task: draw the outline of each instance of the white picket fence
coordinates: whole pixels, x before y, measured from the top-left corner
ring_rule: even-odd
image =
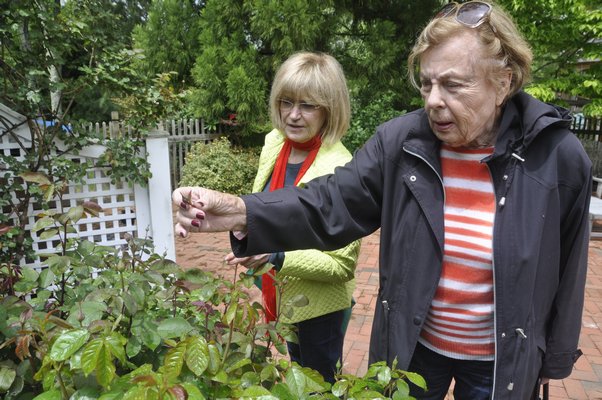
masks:
[[[185,162],[186,155],[191,149],[193,145],[199,142],[207,144],[222,136],[221,127],[207,127],[203,119],[182,119],[178,120],[165,120],[158,123],[157,130],[166,132],[168,136],[169,152],[169,167],[172,190],[176,188],[181,179],[182,168]],[[118,121],[118,116],[114,112],[112,121],[99,123],[91,123],[83,128],[101,138],[116,138],[126,135],[133,135],[133,130],[122,121]]]
[[[186,122],[172,122],[167,127],[172,131],[157,129],[148,134],[145,147],[140,150],[141,154],[146,154],[152,176],[145,187],[138,185],[131,186],[126,182],[112,183],[107,173],[107,167],[97,167],[87,171],[84,184],[71,182],[61,200],[52,200],[49,205],[51,211],[64,212],[68,209],[85,201],[94,201],[104,209],[97,218],[92,216],[82,218],[75,226],[76,233],[69,235],[89,240],[97,244],[120,247],[126,244],[125,235],[143,238],[152,238],[156,253],[165,254],[167,258],[175,260],[175,250],[171,200],[172,182],[177,183],[172,167],[166,168],[169,164],[181,166],[193,140],[208,142],[220,136],[219,134],[202,133],[203,127],[201,122],[190,121]],[[4,126],[0,126],[0,152],[23,160],[24,148],[31,146],[32,136],[23,116],[0,104],[0,115],[11,125],[20,125],[15,132],[16,138],[9,134],[4,134]],[[55,253],[59,251],[59,237],[41,238],[32,231],[33,247],[36,253]],[[72,159],[84,161],[88,159],[97,159],[104,152],[105,147],[101,145],[93,145],[85,148],[77,154],[67,155]],[[37,216],[44,211],[41,204],[30,204],[29,209],[29,221],[25,229],[31,229],[35,223]],[[112,135],[118,132],[124,133],[129,128],[113,123],[97,125],[100,133],[104,129]],[[42,264],[40,257],[30,260],[24,260],[22,264],[39,268]],[[61,143],[56,144],[61,151]]]

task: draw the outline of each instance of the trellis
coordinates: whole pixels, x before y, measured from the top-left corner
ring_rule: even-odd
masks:
[[[83,238],[102,245],[120,247],[126,245],[126,235],[152,238],[157,252],[175,260],[171,199],[171,183],[168,169],[169,159],[167,140],[168,135],[164,132],[156,131],[150,134],[141,152],[146,153],[151,169],[152,176],[147,187],[131,185],[123,181],[112,182],[105,167],[95,167],[87,170],[84,183],[70,182],[63,196],[48,203],[49,211],[63,212],[84,201],[94,201],[104,209],[98,217],[90,216],[80,219],[74,227],[77,232],[69,236]],[[4,154],[20,159],[24,158],[23,146],[28,147],[32,144],[32,135],[23,116],[0,104],[0,112],[10,125],[18,125],[14,136],[4,133],[4,127],[0,127],[0,150]],[[31,232],[34,250],[38,253],[54,253],[58,251],[59,237],[40,238],[35,232]],[[101,145],[93,145],[83,149],[77,154],[66,155],[73,160],[79,160],[83,166],[88,159],[97,159],[106,149]],[[36,217],[43,211],[42,205],[30,203],[28,212],[29,219],[26,229],[30,230],[35,223]],[[43,264],[37,255],[35,259],[23,260],[23,264],[39,267]],[[64,146],[60,142],[56,143],[58,150],[64,150]],[[3,209],[3,213],[10,213],[8,209]]]

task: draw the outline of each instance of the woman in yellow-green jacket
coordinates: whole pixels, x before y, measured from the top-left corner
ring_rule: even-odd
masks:
[[[335,168],[348,162],[352,156],[340,140],[349,127],[350,113],[349,95],[344,74],[340,65],[333,57],[322,53],[301,52],[293,55],[281,65],[275,77],[270,96],[270,112],[274,130],[267,134],[261,154],[253,191],[270,191],[293,185],[302,186],[313,178],[333,172]],[[310,302],[307,306],[295,308],[291,318],[280,315],[281,320],[296,324],[299,343],[287,343],[291,360],[320,372],[328,382],[333,382],[337,363],[342,357],[344,334],[355,285],[354,276],[360,245],[358,240],[335,251],[301,250],[258,255],[238,259],[231,253],[225,259],[231,264],[239,263],[248,268],[256,269],[269,262],[275,268],[262,276],[261,286],[266,317],[268,321],[276,318],[277,301],[284,302],[299,294],[306,296]],[[273,274],[277,274],[280,279],[287,278],[281,299],[277,299],[273,281]],[[291,221],[290,234],[295,235],[294,221]]]

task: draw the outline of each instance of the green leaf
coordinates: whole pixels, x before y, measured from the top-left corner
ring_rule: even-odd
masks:
[[[384,385],[388,384],[390,382],[391,378],[391,372],[390,367],[386,366],[384,367],[383,367],[378,371],[377,376],[378,382]]]
[[[49,354],[51,360],[56,361],[65,361],[85,344],[89,337],[89,332],[84,329],[79,329],[75,330],[72,330],[62,333],[53,344]]]
[[[410,390],[409,383],[402,379],[400,379],[396,381],[397,391],[396,393],[398,393],[404,398],[408,396],[409,396]]]
[[[283,400],[298,400],[299,398],[292,394],[286,384],[281,383],[277,383],[271,390],[272,394],[276,396],[278,399]]]
[[[128,358],[132,358],[134,357],[140,352],[141,348],[141,344],[139,340],[134,336],[133,336],[128,339],[125,350]]]
[[[47,261],[48,265],[55,275],[59,276],[63,274],[70,267],[71,263],[71,258],[67,256],[52,255],[54,256],[49,257]]]
[[[122,298],[127,311],[128,311],[128,315],[132,316],[135,315],[138,310],[138,306],[136,301],[130,293],[126,292],[122,294]]]
[[[213,381],[218,382],[223,384],[227,384],[229,381],[229,376],[225,371],[221,370],[211,378]]]
[[[15,379],[16,375],[16,371],[13,369],[5,366],[1,366],[0,369],[0,393],[8,391]]]
[[[105,344],[109,349],[112,355],[116,357],[124,366],[126,362],[125,346],[127,342],[127,339],[117,332],[112,332],[109,337],[105,338]]]
[[[25,280],[30,282],[34,282],[38,280],[39,275],[37,271],[30,267],[25,267],[21,269],[22,277]]]
[[[36,221],[33,228],[32,229],[33,232],[37,232],[46,228],[50,226],[53,226],[55,222],[53,218],[51,217],[46,216],[46,217],[41,218]]]
[[[77,206],[73,207],[71,207],[67,212],[67,216],[70,221],[74,223],[80,220],[82,217],[84,213],[84,207],[80,205]]]
[[[410,372],[404,372],[405,375],[409,381],[421,388],[425,390],[427,390],[427,384],[423,377],[420,375],[416,373]]]
[[[38,172],[26,172],[18,174],[20,178],[21,177],[24,181],[32,183],[36,183],[42,185],[51,185],[52,183],[49,178],[45,174]]]
[[[375,391],[369,390],[365,390],[354,394],[354,398],[357,399],[364,399],[368,400],[379,399],[383,399],[387,398],[380,393]]]
[[[238,307],[238,303],[231,303],[226,311],[225,315],[224,316],[224,322],[228,325],[230,325],[233,321],[236,316],[236,314]]]
[[[56,276],[50,269],[51,268],[44,268],[46,269],[42,270],[39,276],[38,283],[40,287],[45,288],[46,288],[53,284],[54,280],[55,280]]]
[[[141,328],[138,332],[143,344],[151,350],[155,350],[161,342],[161,337],[158,333],[158,327],[153,321],[145,320],[142,324]]]
[[[86,344],[82,353],[81,364],[83,372],[87,376],[91,373],[96,369],[97,365],[98,358],[104,344],[102,339],[95,339]]]
[[[240,369],[243,367],[252,363],[251,359],[246,357],[244,353],[232,353],[227,359],[224,370],[228,373],[231,373]]]
[[[48,229],[50,230],[46,230],[39,235],[38,236],[40,240],[47,240],[57,235],[58,233],[58,229]]]
[[[138,386],[132,388],[127,391],[122,400],[152,400],[159,399],[155,389],[151,388],[142,386]]]
[[[167,375],[176,379],[180,374],[185,361],[185,357],[187,346],[187,342],[181,342],[175,347],[170,349],[165,356],[162,371]]]
[[[94,321],[101,320],[104,314],[107,310],[107,306],[105,303],[97,301],[85,301],[79,304],[79,302],[73,305],[70,310],[70,314],[67,320],[74,325],[78,324],[78,316],[80,315],[80,311],[84,318],[81,322],[81,326],[87,326]]]
[[[221,355],[219,350],[215,344],[208,344],[209,356],[209,362],[208,369],[211,374],[215,374],[218,372],[221,362]]]
[[[249,371],[244,373],[241,377],[240,382],[240,387],[244,389],[255,385],[259,385],[261,383],[258,374],[254,371]]]
[[[253,399],[270,400],[275,399],[273,400],[278,400],[278,398],[273,396],[268,389],[258,386],[251,386],[243,391],[241,399]]]
[[[88,387],[87,387],[80,389],[73,393],[69,399],[70,400],[97,400],[100,394],[96,389]]]
[[[274,382],[279,375],[277,368],[273,365],[269,364],[264,367],[260,373],[260,378],[262,382],[268,381],[269,382]]]
[[[52,390],[45,392],[33,398],[32,400],[62,400],[62,396],[60,391],[58,390]]]
[[[206,399],[203,395],[202,393],[197,386],[192,383],[188,382],[183,382],[185,383],[181,383],[181,385],[186,391],[188,396],[188,400],[204,400]]]
[[[349,388],[350,384],[351,383],[347,380],[339,380],[334,383],[331,390],[332,394],[338,397],[343,397]]]
[[[163,338],[176,338],[184,336],[193,330],[193,328],[188,321],[181,317],[172,317],[164,320],[160,322],[157,331],[159,335]]]
[[[98,356],[97,362],[96,373],[96,378],[99,384],[104,387],[108,387],[116,375],[115,374],[115,369],[109,348],[106,346],[102,346]]]
[[[201,376],[207,368],[209,364],[209,349],[206,340],[200,336],[189,337],[185,361],[189,369],[197,376]]]
[[[306,384],[306,379],[303,373],[300,368],[293,367],[287,372],[286,377],[286,382],[292,393],[298,398],[302,398],[305,392]]]

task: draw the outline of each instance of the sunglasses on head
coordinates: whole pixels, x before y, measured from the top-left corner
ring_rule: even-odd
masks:
[[[460,4],[453,2],[449,3],[442,8],[435,16],[435,18],[441,18],[451,16],[455,16],[456,21],[470,28],[475,28],[486,22],[492,10],[492,6],[486,2],[476,1],[470,1]]]

